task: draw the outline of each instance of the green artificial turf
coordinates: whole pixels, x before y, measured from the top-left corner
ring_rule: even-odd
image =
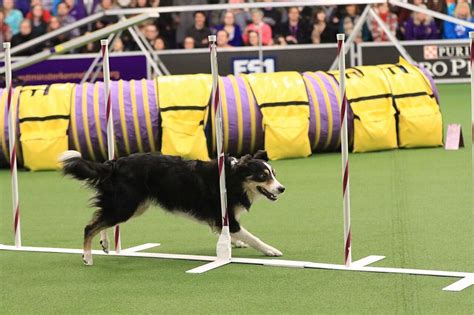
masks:
[[[338,271],[282,268],[232,264],[202,275],[189,275],[184,272],[202,263],[196,262],[135,258],[95,256],[93,267],[83,267],[80,255],[8,252],[0,251],[0,314],[64,314],[73,313],[96,314],[193,313],[198,314],[221,313],[378,313],[471,314],[474,310],[474,287],[455,293],[440,290],[458,279],[420,276],[362,273]],[[402,150],[350,155],[351,174],[353,249],[354,260],[370,255],[385,255],[386,259],[373,265],[378,266],[431,269],[474,272],[473,226],[470,133],[469,89],[467,85],[440,85],[444,123],[462,123],[467,148],[457,151],[446,151],[441,148]],[[309,158],[273,162],[280,180],[288,190],[276,204],[261,200],[242,220],[245,227],[284,253],[284,258],[341,264],[343,260],[340,154],[316,154]],[[83,227],[93,212],[86,206],[91,193],[75,181],[63,178],[56,172],[23,172],[19,173],[23,245],[81,248]],[[216,238],[205,227],[153,208],[143,216],[122,226],[123,248],[149,242],[161,242],[160,252],[214,255]],[[9,172],[4,170],[0,172],[0,243],[12,244]],[[254,249],[235,249],[233,255],[243,257],[262,257]]]

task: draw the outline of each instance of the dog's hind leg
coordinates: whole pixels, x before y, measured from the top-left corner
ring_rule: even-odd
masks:
[[[105,229],[100,231],[100,244],[102,248],[103,251],[108,254],[109,252],[109,243],[110,245],[107,229]]]
[[[90,223],[85,227],[84,232],[84,246],[83,261],[85,265],[93,265],[92,254],[92,241],[95,236],[100,232],[105,229],[109,227],[109,226],[103,218],[102,213],[97,213]]]

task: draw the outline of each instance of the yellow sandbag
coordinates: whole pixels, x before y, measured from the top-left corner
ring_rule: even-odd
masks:
[[[353,152],[365,152],[392,149],[397,148],[397,142],[396,121],[395,116],[396,112],[392,105],[392,97],[389,83],[385,77],[382,70],[374,66],[364,66],[348,69],[346,73],[346,95],[354,115],[354,133]],[[336,79],[340,79],[337,70],[334,74]]]
[[[21,135],[20,140],[23,152],[25,166],[33,171],[57,169],[60,167],[58,163],[58,156],[68,149],[68,138],[67,133],[69,122],[73,84],[54,84],[50,86],[29,86],[23,87],[20,95],[19,112],[20,131]]]
[[[158,92],[160,112],[162,120],[162,147],[161,151],[163,154],[181,156],[188,159],[209,160],[206,137],[204,131],[204,125],[207,120],[208,110],[208,105],[210,98],[212,86],[212,80],[210,75],[202,74],[192,75],[162,76],[158,78]]]
[[[401,58],[399,63],[395,65],[384,65],[380,66],[383,70],[391,86],[395,104],[398,114],[398,126],[399,146],[407,148],[434,146],[440,146],[443,144],[442,135],[442,116],[437,102],[431,87],[420,70],[407,62]]]
[[[301,74],[294,72],[280,72],[276,73],[254,74],[245,76],[253,91],[263,116],[263,125],[265,134],[264,145],[270,159],[274,160],[287,158],[306,157],[311,154],[311,148],[308,135],[309,125],[309,103],[305,85]]]
[[[6,107],[7,107],[7,95],[8,97],[7,89],[3,89],[0,100],[0,140],[1,150],[3,158],[8,164],[10,159],[9,150],[8,137],[9,133],[8,128],[8,115]],[[21,87],[17,87],[13,89],[13,92],[10,111],[11,110],[13,114],[13,121],[17,122],[18,103],[21,90]],[[16,123],[15,126],[15,130],[17,146],[17,161],[18,165],[23,165],[21,148],[18,144],[18,139],[19,133],[18,128]]]

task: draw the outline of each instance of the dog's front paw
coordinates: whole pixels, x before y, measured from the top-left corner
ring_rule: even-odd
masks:
[[[233,244],[235,248],[248,248],[249,246],[249,245],[242,241],[238,240],[233,243]]]
[[[109,252],[109,243],[107,239],[102,239],[104,240],[100,240],[100,244],[102,248],[102,249],[107,255]]]
[[[92,253],[84,253],[82,256],[82,258],[84,265],[88,266],[92,266],[93,264]]]
[[[270,246],[266,247],[265,247],[262,252],[267,256],[276,257],[282,256],[283,254],[282,252],[277,249]]]

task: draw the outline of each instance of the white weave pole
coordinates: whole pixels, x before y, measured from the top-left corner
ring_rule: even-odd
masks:
[[[14,112],[16,108],[11,106],[12,104],[13,89],[12,84],[12,78],[10,42],[3,42],[4,53],[5,75],[6,82],[7,98],[8,126],[9,145],[11,178],[12,198],[13,222],[15,245],[17,248],[21,247],[20,211],[19,206],[18,176],[17,171],[16,141],[16,116]]]
[[[471,82],[470,80],[471,86],[471,130],[473,131],[472,136],[472,141],[474,144],[474,33],[472,30],[470,33],[469,31],[470,45],[470,66],[471,74],[470,73]],[[474,145],[472,148],[473,162],[474,164]],[[474,169],[474,165],[473,163],[473,167]]]
[[[230,260],[231,256],[231,241],[227,208],[227,199],[225,175],[225,165],[224,144],[223,127],[222,116],[223,118],[219,89],[218,65],[217,60],[216,38],[215,34],[208,37],[210,45],[210,58],[212,78],[212,109],[215,115],[217,155],[219,178],[220,198],[222,221],[222,229],[217,243],[216,254],[218,260]]]
[[[342,175],[343,197],[344,234],[344,260],[346,267],[350,267],[352,262],[351,251],[351,233],[350,210],[350,194],[349,171],[348,148],[347,111],[346,93],[345,70],[345,50],[344,48],[345,34],[337,34],[338,53],[339,75],[339,89],[341,104],[341,141],[342,163]]]
[[[114,132],[112,111],[112,107],[110,91],[110,72],[109,61],[108,40],[104,38],[101,42],[101,50],[103,66],[104,93],[106,109],[107,133],[108,160],[112,160],[115,159],[115,145]],[[120,253],[121,249],[120,226],[116,225],[114,228],[114,244],[116,253]]]
[[[263,48],[263,23],[262,21],[259,25],[258,38],[258,51],[259,65],[260,65],[258,73],[264,73],[266,72],[264,68]]]

